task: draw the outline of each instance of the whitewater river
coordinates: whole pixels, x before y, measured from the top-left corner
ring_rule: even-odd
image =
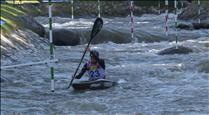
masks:
[[[98,115],[102,114],[117,115],[201,115],[207,115],[209,112],[209,74],[198,71],[197,65],[203,61],[209,60],[209,49],[208,45],[209,41],[208,35],[209,31],[207,30],[190,31],[182,30],[179,34],[187,38],[178,44],[191,48],[194,52],[183,56],[178,54],[161,56],[156,54],[163,49],[175,46],[175,42],[171,41],[165,41],[150,43],[136,43],[118,44],[109,42],[91,45],[91,49],[97,49],[100,53],[100,57],[105,59],[106,63],[106,70],[107,78],[118,82],[118,85],[110,89],[93,91],[73,91],[73,89],[64,89],[67,87],[72,75],[78,64],[86,45],[68,46],[62,47],[60,46],[55,48],[55,57],[60,60],[55,66],[55,92],[50,92],[50,72],[48,66],[44,65],[30,66],[4,70],[1,70],[1,76],[8,79],[1,84],[1,115],[42,115],[46,114],[50,115],[85,114]],[[164,40],[163,27],[163,16],[157,16],[151,19],[154,15],[146,16],[136,18],[138,30],[145,32],[153,31],[153,34],[161,36]],[[14,58],[16,64],[21,63],[48,59],[49,56],[47,43],[43,43],[40,49],[29,50],[22,52],[17,52]],[[90,28],[93,23],[93,19],[78,19],[69,23],[70,19],[57,17],[54,24],[55,27],[60,28]],[[129,18],[116,18],[110,19],[104,18],[104,28],[120,28],[129,32],[130,28]],[[39,17],[40,23],[47,27],[47,18]],[[174,35],[174,30],[170,29],[170,36]],[[89,59],[89,53],[87,53],[84,62]],[[9,62],[4,61],[3,65],[9,65]],[[136,32],[139,40],[141,34]],[[195,38],[189,39],[190,35]],[[171,23],[171,29],[173,25]]]

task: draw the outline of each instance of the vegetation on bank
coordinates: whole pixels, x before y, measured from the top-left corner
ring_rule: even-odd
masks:
[[[1,24],[1,28],[2,34],[7,33],[9,33],[20,25],[20,22],[17,17],[21,15],[23,15],[26,13],[24,12],[18,8],[10,5],[6,5],[2,4],[1,7],[1,20],[3,20],[5,22],[2,26]]]
[[[6,35],[10,34],[10,32],[19,28],[24,28],[24,22],[21,21],[19,17],[22,16],[32,14],[39,14],[39,9],[29,7],[25,7],[22,5],[5,4],[1,4],[1,15],[0,19],[5,22],[5,23],[1,25],[1,34]]]
[[[34,3],[40,3],[41,0],[0,0],[3,2],[10,4],[24,4],[31,3],[29,4]]]

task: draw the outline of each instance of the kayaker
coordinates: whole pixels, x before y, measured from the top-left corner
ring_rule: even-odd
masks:
[[[90,59],[88,62],[86,62],[81,71],[75,78],[78,79],[80,79],[87,70],[89,77],[90,75],[89,80],[92,81],[99,79],[105,79],[105,62],[104,60],[99,58],[99,52],[95,50],[92,50],[90,51],[90,48],[85,49],[90,52]]]

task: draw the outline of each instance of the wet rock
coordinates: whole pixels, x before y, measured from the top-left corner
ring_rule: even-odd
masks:
[[[198,29],[209,29],[209,22],[202,22],[200,23],[191,23],[193,24],[187,23],[179,23],[177,27],[181,29],[189,30]]]
[[[91,29],[81,30],[74,30],[60,29],[56,29],[54,30],[53,31],[53,41],[54,45],[61,46],[72,46],[80,44],[84,44],[88,42],[90,38]],[[103,28],[95,37],[92,41],[91,43],[93,44],[104,43],[110,42],[117,43],[130,43],[131,41],[130,33],[124,32],[119,30],[115,30],[106,28]],[[48,34],[47,35],[48,37]]]
[[[163,50],[158,53],[159,55],[163,55],[176,54],[187,54],[191,52],[193,52],[192,49],[182,46],[178,46],[177,50],[176,47],[173,47],[166,49]]]
[[[26,28],[31,30],[39,35],[39,36],[44,37],[45,33],[45,28],[40,24],[31,16],[19,16],[21,17],[17,17],[21,20],[22,25]]]
[[[209,61],[204,61],[202,62],[197,65],[198,67],[198,71],[201,72],[209,73]]]
[[[69,30],[63,29],[56,29],[54,30],[53,31],[53,41],[54,45],[63,46],[72,46],[80,44],[80,38],[78,34],[74,31],[74,32]]]
[[[209,29],[209,23],[205,23],[203,22],[201,23],[193,23],[193,28],[196,29]]]

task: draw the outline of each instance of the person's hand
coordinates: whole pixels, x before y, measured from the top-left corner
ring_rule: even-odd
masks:
[[[80,78],[78,75],[74,77],[77,79],[81,79]]]
[[[86,51],[89,51],[90,53],[90,47],[88,47],[87,46]]]

